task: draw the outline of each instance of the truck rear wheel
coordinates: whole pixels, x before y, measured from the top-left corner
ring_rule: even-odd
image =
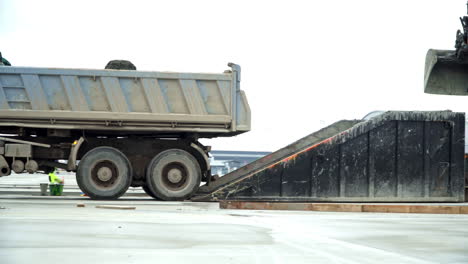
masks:
[[[111,147],[98,147],[91,150],[84,155],[79,164],[76,175],[78,185],[82,191],[92,199],[116,199],[123,195],[128,189],[131,183],[132,168],[129,161],[123,153],[116,149]]]
[[[143,185],[142,188],[146,194],[157,200],[160,200],[155,194],[147,185]]]
[[[147,170],[146,181],[150,189],[156,196],[162,200],[184,200],[190,198],[193,193],[197,191],[201,181],[201,169],[196,159],[186,151],[178,149],[170,149],[162,152],[153,158],[149,165]]]

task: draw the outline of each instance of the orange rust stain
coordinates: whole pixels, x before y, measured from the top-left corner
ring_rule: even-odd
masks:
[[[277,163],[275,163],[267,167],[267,169],[270,169],[274,167]]]
[[[245,178],[248,178],[256,174],[266,170],[269,169],[273,168],[278,164],[283,162],[289,160],[289,158],[293,156],[295,157],[304,152],[306,152],[315,148],[322,144],[327,143],[331,141],[338,135],[336,135],[332,137],[331,137],[316,144],[302,151],[292,155],[284,159],[270,165],[265,168],[261,169],[258,171],[251,173],[246,177]],[[219,190],[218,191],[222,190],[226,188],[243,180],[244,178],[242,178],[227,185]],[[339,134],[340,135],[346,134],[349,132],[345,131]],[[266,156],[264,157],[270,157],[268,156],[270,155]]]
[[[280,163],[283,163],[288,162],[295,159],[297,156],[303,153],[311,150],[325,143],[327,143],[331,141],[335,136],[334,136],[320,142],[310,147],[292,155],[285,158],[267,167],[269,169],[274,167]]]
[[[348,133],[349,132],[345,131],[340,133],[339,134],[324,140],[314,145],[310,146],[310,147],[292,155],[285,158],[281,160],[266,167],[266,169],[270,169],[274,167],[280,163],[285,163],[295,159],[297,156],[305,152],[307,152],[323,144],[331,142],[335,137],[339,135],[343,135]]]
[[[295,153],[297,154],[294,154],[282,160],[282,162],[290,162],[288,161],[293,160],[297,157],[299,153]]]

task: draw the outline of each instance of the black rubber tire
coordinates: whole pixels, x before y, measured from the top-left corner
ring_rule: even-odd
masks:
[[[86,153],[82,158],[79,163],[76,175],[77,182],[81,190],[92,199],[112,200],[121,197],[128,189],[132,180],[132,168],[130,162],[124,154],[115,148],[103,146],[95,148]],[[110,171],[110,179],[106,180],[99,179],[98,172],[101,168],[104,168],[106,178]]]
[[[157,200],[160,200],[151,190],[147,185],[142,185],[142,188],[146,194]]]
[[[108,62],[108,63],[105,67],[105,69],[126,70],[136,70],[136,66],[131,62],[126,60],[112,60]]]
[[[177,201],[189,199],[198,189],[201,181],[201,170],[196,158],[186,151],[179,149],[170,149],[160,153],[152,159],[147,169],[146,178],[146,182],[149,188],[159,199],[167,201]],[[169,178],[170,172],[174,170],[180,172],[181,181],[174,183],[170,182]]]

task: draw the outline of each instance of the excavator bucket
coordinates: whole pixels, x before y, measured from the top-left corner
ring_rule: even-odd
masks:
[[[431,49],[427,52],[425,65],[424,92],[431,94],[460,95],[468,95],[468,60],[461,60],[456,58],[454,50],[433,50]]]

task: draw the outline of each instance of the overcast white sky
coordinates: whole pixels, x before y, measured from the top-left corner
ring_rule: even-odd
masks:
[[[228,68],[226,64],[232,61],[243,66],[241,88],[246,92],[252,112],[252,131],[236,137],[202,141],[214,149],[239,150],[262,150],[273,151],[326,125],[341,119],[359,119],[372,110],[439,110],[468,111],[467,97],[428,95],[423,93],[423,75],[425,55],[428,48],[453,49],[456,29],[461,28],[458,17],[466,14],[466,0],[404,1],[366,1],[362,0],[346,1],[200,1],[100,1],[0,0],[0,51],[15,66],[89,68],[103,68],[110,59],[129,59],[141,70],[205,72],[221,72]]]

